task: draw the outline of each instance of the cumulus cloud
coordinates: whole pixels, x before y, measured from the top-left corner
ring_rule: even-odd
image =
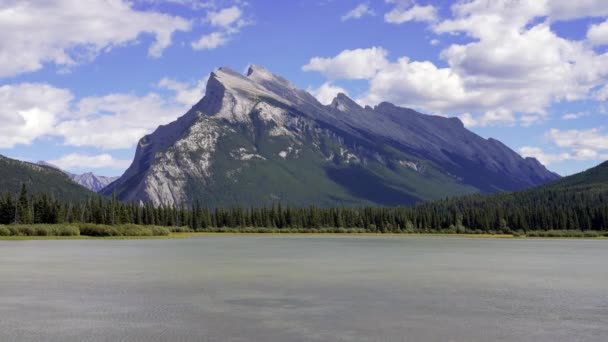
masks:
[[[571,129],[567,130],[551,129],[545,134],[552,144],[560,148],[562,151],[555,153],[547,153],[542,149],[537,147],[525,146],[520,149],[520,153],[524,156],[528,156],[536,158],[545,165],[572,160],[584,161],[593,160],[602,161],[608,159],[608,135],[597,128],[592,129],[582,130]]]
[[[539,1],[539,6],[543,6],[544,11],[543,12],[548,14],[549,17],[555,20],[566,20],[584,17],[603,17],[608,16],[608,7],[604,0],[589,0],[567,1],[541,0]]]
[[[173,34],[177,31],[187,31],[191,29],[191,24],[187,19],[155,12],[134,10],[131,2],[122,0],[107,1],[103,0],[75,1],[65,0],[51,0],[42,2],[16,1],[11,0],[0,2],[0,77],[6,77],[39,70],[48,62],[61,66],[71,66],[91,59],[101,52],[123,45],[134,42],[143,35],[151,35],[154,39],[147,53],[153,57],[159,57],[165,48],[171,45]]]
[[[495,110],[490,110],[477,117],[472,116],[470,113],[465,113],[460,116],[461,120],[466,127],[484,126],[505,125],[505,124],[510,125],[514,124],[517,120],[511,111],[507,109],[503,108],[499,108]]]
[[[472,0],[458,2],[451,7],[452,15],[444,20],[438,19],[431,27],[436,34],[458,34],[464,37],[457,42],[446,46],[440,53],[441,64],[428,61],[416,61],[404,56],[391,60],[387,59],[388,52],[380,46],[369,49],[345,50],[333,57],[314,57],[302,69],[320,72],[330,80],[343,79],[365,79],[369,81],[367,91],[358,99],[361,103],[374,104],[385,101],[434,113],[448,113],[460,116],[468,126],[507,125],[530,125],[546,120],[549,115],[547,108],[554,102],[584,100],[594,97],[599,100],[608,98],[608,53],[595,50],[588,41],[572,40],[562,37],[552,30],[551,22],[587,16],[597,16],[606,11],[598,1],[563,2],[549,1]],[[397,9],[406,10],[412,7],[409,1],[394,1]]]
[[[597,127],[592,129],[584,130],[578,130],[574,129],[568,130],[551,129],[546,135],[559,147],[569,148],[580,151],[589,150],[608,151],[608,135],[603,134]]]
[[[229,40],[229,35],[224,32],[218,32],[213,32],[209,34],[203,35],[200,39],[196,41],[191,44],[193,49],[198,50],[212,50],[221,46],[225,45]]]
[[[608,84],[602,87],[594,93],[594,98],[599,101],[608,101]]]
[[[608,20],[596,25],[592,25],[589,29],[587,33],[587,38],[592,44],[597,45],[604,45],[608,44]]]
[[[142,96],[131,94],[111,94],[103,96],[86,97],[76,101],[69,90],[54,87],[46,84],[30,83],[0,86],[0,134],[3,138],[0,142],[0,148],[11,148],[19,144],[31,144],[34,140],[47,136],[56,136],[62,138],[65,145],[94,147],[106,150],[132,148],[142,136],[149,133],[158,126],[173,121],[183,114],[203,96],[207,77],[193,83],[184,83],[164,77],[158,84],[158,87],[171,93],[165,96],[152,92]]]
[[[315,96],[319,102],[325,105],[330,104],[333,100],[340,92],[348,96],[348,92],[344,88],[334,85],[330,82],[324,82],[320,87],[316,88],[308,88],[308,92]]]
[[[54,134],[61,136],[64,140],[64,144],[74,146],[90,146],[108,150],[129,148],[135,145],[140,138],[160,125],[173,121],[184,114],[184,107],[165,99],[154,92],[144,96],[138,96],[127,94],[112,94],[100,97],[90,97],[84,98],[78,102],[74,118],[63,121],[56,126]]]
[[[197,40],[191,43],[192,48],[196,50],[211,50],[227,44],[229,42],[233,35],[239,33],[242,28],[250,24],[250,22],[243,17],[243,10],[236,5],[215,11],[210,11],[207,15],[205,21],[217,30],[202,36]]]
[[[562,119],[567,120],[574,120],[583,117],[588,116],[588,113],[584,112],[576,112],[574,113],[567,113],[563,115],[562,114]]]
[[[218,11],[209,12],[207,15],[207,19],[213,27],[214,26],[219,27],[227,29],[231,29],[234,25],[239,26],[238,22],[242,20],[242,10],[236,6],[232,6]]]
[[[368,4],[362,3],[357,6],[342,16],[340,20],[345,21],[352,19],[358,19],[364,17],[362,16],[375,15],[375,12],[370,8]]]
[[[0,148],[11,148],[18,144],[31,144],[37,137],[52,133],[58,118],[58,114],[67,112],[73,97],[70,91],[53,87],[46,84],[22,83],[24,84],[0,86],[0,137]]]
[[[131,164],[131,160],[117,159],[107,153],[95,155],[87,155],[76,153],[71,153],[54,160],[50,160],[47,162],[64,170],[86,170],[108,168],[122,170],[127,168]]]
[[[175,101],[185,106],[191,106],[195,104],[204,96],[206,86],[208,79],[208,75],[202,79],[194,83],[188,83],[180,82],[170,78],[164,78],[159,81],[158,86],[165,89],[172,91],[176,94],[174,97]]]
[[[331,79],[368,79],[373,77],[380,70],[388,65],[387,55],[388,51],[380,47],[374,47],[363,49],[345,50],[336,56],[330,58],[314,57],[310,59],[309,63],[303,66],[303,71],[316,71],[320,72]]]
[[[519,149],[519,153],[524,157],[531,157],[537,159],[541,163],[546,166],[556,163],[568,160],[574,159],[572,155],[568,153],[564,152],[560,153],[549,153],[545,152],[542,148],[529,146],[525,146]]]
[[[385,14],[384,18],[387,23],[400,24],[411,21],[426,22],[433,22],[437,20],[437,10],[434,6],[430,5],[422,6],[416,4],[408,8],[401,4],[399,4],[389,12]]]

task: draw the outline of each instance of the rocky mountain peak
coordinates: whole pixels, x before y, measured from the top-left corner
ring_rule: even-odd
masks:
[[[247,78],[259,84],[270,87],[275,86],[279,86],[284,87],[290,89],[297,89],[294,85],[286,79],[280,76],[274,74],[265,68],[257,65],[250,65],[247,72]]]
[[[339,93],[332,101],[332,102],[329,106],[342,112],[347,112],[353,110],[360,110],[364,109],[360,105],[343,93]]]
[[[524,159],[506,146],[489,141],[467,130],[458,119],[423,114],[385,102],[373,107],[362,107],[344,94],[339,94],[329,106],[322,105],[312,95],[260,66],[251,65],[245,75],[225,67],[217,69],[210,75],[204,98],[182,117],[141,139],[132,165],[119,180],[109,185],[102,193],[117,193],[122,200],[148,201],[158,205],[188,204],[197,199],[212,206],[245,204],[266,205],[280,201],[286,203],[304,205],[360,205],[369,204],[400,205],[457,194],[523,189],[558,178],[542,166]]]
[[[86,172],[82,174],[76,174],[68,172],[64,170],[53,164],[49,163],[45,161],[39,161],[35,164],[52,168],[62,172],[67,175],[70,179],[76,183],[85,187],[93,191],[98,192],[111,183],[120,177],[109,177],[101,176],[97,175],[92,172]]]

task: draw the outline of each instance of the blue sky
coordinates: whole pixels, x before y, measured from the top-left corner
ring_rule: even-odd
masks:
[[[608,158],[608,7],[603,0],[569,1],[548,0],[528,1],[501,0],[433,1],[390,0],[386,1],[318,0],[281,1],[103,0],[78,1],[50,0],[43,5],[9,0],[0,2],[0,135],[0,154],[31,161],[46,160],[73,172],[93,171],[103,175],[120,175],[131,162],[138,139],[158,126],[176,119],[203,95],[207,74],[223,65],[243,72],[249,64],[259,64],[283,76],[327,103],[340,90],[365,105],[388,101],[426,113],[460,117],[466,126],[481,136],[497,138],[522,155],[537,157],[552,170],[564,175],[581,171]]]

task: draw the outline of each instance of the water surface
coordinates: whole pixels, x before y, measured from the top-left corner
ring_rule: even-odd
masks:
[[[537,240],[422,237],[317,236],[237,236],[219,235],[179,240],[114,240],[0,241],[0,341],[318,341],[450,341],[454,342],[517,341],[606,341],[608,334],[608,240]]]

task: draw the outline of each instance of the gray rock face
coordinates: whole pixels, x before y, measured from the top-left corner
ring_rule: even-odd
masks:
[[[70,177],[74,182],[87,188],[95,192],[99,192],[108,185],[114,181],[121,177],[108,177],[96,175],[91,172],[80,174],[75,174],[62,170],[57,166],[52,164],[45,161],[38,161],[37,164],[54,168],[61,171]]]
[[[407,204],[459,194],[516,190],[528,188],[559,178],[534,159],[523,158],[495,139],[484,139],[467,130],[459,119],[426,115],[387,103],[364,108],[343,94],[339,94],[330,105],[324,106],[308,93],[295,87],[288,81],[258,66],[251,66],[246,77],[227,68],[221,68],[210,75],[204,98],[183,116],[140,140],[133,163],[122,177],[101,192],[108,194],[117,193],[120,199],[147,202],[159,205],[183,205],[198,200],[210,206],[243,205],[266,205],[276,202],[298,205],[313,204],[324,205]]]
[[[109,177],[96,175],[90,172],[82,174],[78,175],[71,175],[72,180],[81,185],[95,192],[99,192],[111,183],[120,177]]]

